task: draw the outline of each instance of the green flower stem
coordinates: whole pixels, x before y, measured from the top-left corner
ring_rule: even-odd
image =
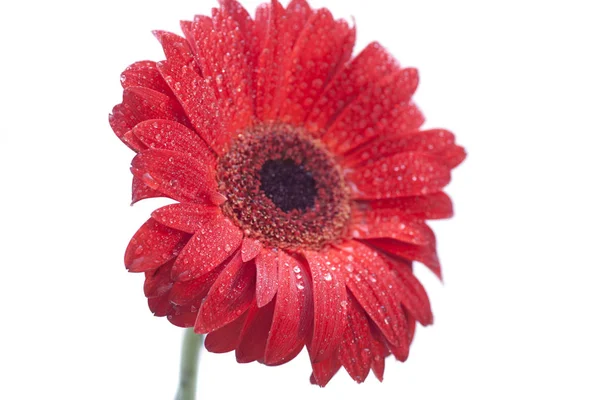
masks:
[[[203,335],[198,335],[194,333],[193,328],[187,328],[184,335],[181,355],[180,374],[179,385],[177,393],[176,400],[195,400],[198,372],[198,364],[200,351],[203,343]]]

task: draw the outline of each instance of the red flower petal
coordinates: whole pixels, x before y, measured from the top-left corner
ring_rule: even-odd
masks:
[[[200,61],[198,57],[195,38],[194,33],[194,22],[182,20],[180,23],[180,27],[189,46],[192,52],[194,60],[198,69],[199,74],[201,75],[200,65]]]
[[[346,323],[346,313],[347,299],[345,287],[338,277],[339,271],[323,256],[319,253],[311,251],[303,251],[310,269],[313,284],[314,308],[314,325],[312,339],[309,348],[312,363],[318,363],[329,358],[341,343]]]
[[[342,20],[336,20],[337,23],[335,35],[337,37],[339,49],[338,54],[338,61],[336,66],[327,83],[324,87],[325,88],[333,78],[339,75],[351,58],[354,48],[356,40],[356,26],[350,27],[346,21]]]
[[[402,309],[401,315],[405,322],[407,329],[407,336],[405,341],[403,341],[397,345],[390,343],[384,337],[384,341],[386,342],[387,347],[397,360],[402,362],[406,361],[409,355],[410,347],[410,342],[414,333],[414,326],[409,322],[409,318],[406,313],[404,309]]]
[[[153,219],[149,219],[138,230],[132,238],[125,252],[125,265],[130,272],[142,272],[152,270],[157,268],[176,256],[189,236],[183,232],[177,231],[160,224]]]
[[[264,45],[259,56],[257,75],[256,94],[257,116],[264,121],[271,121],[277,119],[281,107],[287,94],[284,84],[287,78],[286,72],[292,64],[292,52],[299,37],[313,13],[310,7],[305,0],[292,0],[284,10],[279,2],[272,0],[269,9],[268,29],[265,33]]]
[[[200,75],[204,74],[203,67],[206,61],[202,57],[202,53],[200,48],[204,43],[205,39],[203,35],[211,30],[213,26],[212,18],[204,15],[195,15],[193,21],[181,21],[180,25],[189,44],[193,51],[197,67],[200,71]]]
[[[306,0],[291,0],[286,8],[286,20],[288,21],[285,28],[286,30],[283,36],[288,39],[291,44],[291,47],[293,47],[297,39],[303,30],[306,24],[314,12],[310,7]]]
[[[133,176],[132,183],[132,205],[141,200],[149,198],[163,197],[164,194],[147,186],[139,177]]]
[[[192,26],[195,43],[195,48],[198,53],[198,59],[207,85],[214,95],[220,118],[225,128],[218,144],[226,147],[228,140],[227,135],[247,126],[250,124],[254,109],[251,91],[252,73],[255,60],[255,46],[253,34],[253,22],[237,14],[233,16],[228,13],[233,7],[233,3],[229,2],[229,6],[222,9],[213,9],[213,17],[210,24],[203,17],[194,22]]]
[[[440,279],[442,279],[441,268],[434,244],[426,246],[418,246],[401,242],[391,239],[375,239],[367,241],[369,244],[377,248],[385,251],[395,256],[405,259],[418,261],[426,265]]]
[[[241,333],[246,321],[248,312],[246,312],[232,322],[214,331],[207,334],[204,343],[207,350],[214,353],[225,353],[236,349],[241,339]]]
[[[429,299],[425,290],[419,281],[413,274],[411,268],[399,263],[395,263],[390,260],[390,264],[395,267],[392,270],[392,275],[395,277],[393,286],[395,291],[401,300],[403,306],[407,312],[424,326],[429,325],[433,323],[433,316]]]
[[[152,148],[179,151],[199,160],[203,160],[207,165],[215,165],[215,156],[200,137],[194,132],[184,126],[173,121],[163,120],[148,120],[140,123],[133,128],[132,132],[134,136],[139,139],[144,148],[148,147]],[[163,194],[146,186],[139,178],[134,177],[132,190],[133,196],[133,203],[146,198],[157,197],[162,197]]]
[[[148,298],[160,297],[168,294],[173,284],[172,280],[170,278],[170,273],[172,266],[172,260],[157,269],[145,272],[144,291],[145,296]]]
[[[341,367],[341,363],[336,355],[332,355],[332,356],[319,363],[312,363],[313,372],[310,378],[311,383],[319,385],[320,387],[324,387],[331,379],[337,372]]]
[[[296,348],[292,349],[286,356],[277,361],[270,362],[270,363],[266,362],[263,364],[270,366],[275,366],[282,365],[290,361],[299,355],[303,349],[305,345],[305,343],[298,343]]]
[[[246,363],[254,361],[264,362],[265,349],[269,332],[273,317],[274,305],[274,301],[259,309],[254,301],[248,311],[248,318],[242,332],[242,338],[236,350],[236,360],[240,363]]]
[[[152,32],[161,44],[167,61],[182,68],[188,68],[192,69],[199,74],[200,71],[194,61],[194,56],[191,48],[188,42],[180,36],[170,32],[156,30]]]
[[[254,22],[245,8],[236,0],[219,0],[219,2],[221,9],[227,17],[232,18],[236,22],[238,31],[239,29],[246,49],[246,53],[251,51],[252,42],[254,34]]]
[[[357,199],[377,199],[430,194],[438,192],[450,182],[450,170],[435,157],[419,153],[400,153],[389,157],[379,159],[371,164],[348,174],[348,178],[351,182],[352,196]]]
[[[324,142],[328,145],[331,150],[337,154],[342,154],[385,132],[394,131],[404,131],[416,128],[424,121],[416,108],[408,103],[418,84],[418,72],[410,67],[399,71],[385,79],[369,90],[362,93],[358,98],[345,108],[323,137]]]
[[[194,331],[199,334],[211,332],[226,325],[241,316],[250,306],[254,295],[255,275],[254,266],[242,262],[239,251],[231,260],[220,275],[209,292],[201,307],[195,324]]]
[[[120,139],[129,147],[135,151],[135,152],[139,152],[144,150],[148,147],[142,143],[137,137],[135,137],[131,131],[127,131]]]
[[[164,317],[168,315],[172,311],[172,307],[168,300],[167,296],[162,296],[158,297],[148,298],[148,305],[154,316],[160,317]]]
[[[415,318],[410,315],[410,313],[406,312],[407,321],[409,328],[409,342],[412,343],[414,336],[416,328],[416,322]]]
[[[193,203],[179,203],[165,206],[153,211],[152,216],[155,220],[168,227],[192,234],[203,227],[209,226],[221,211],[219,207],[202,205]]]
[[[195,159],[181,153],[172,151],[150,149],[138,154],[132,161],[132,173],[151,188],[161,192],[166,196],[178,201],[189,202],[207,202],[211,197],[211,193],[217,192],[217,186],[214,169]]]
[[[209,146],[218,154],[222,154],[224,150],[222,143],[228,140],[224,133],[216,96],[213,90],[202,77],[194,68],[185,67],[178,63],[173,61],[164,61],[157,64],[158,68],[165,80],[176,96],[195,130]]]
[[[195,310],[190,312],[190,306],[182,307],[172,306],[172,310],[167,316],[168,321],[174,325],[178,327],[185,328],[193,328],[197,315],[197,308],[191,307]]]
[[[376,200],[364,203],[369,208],[375,209],[379,213],[391,215],[397,215],[400,213],[408,214],[416,218],[425,219],[433,219],[448,218],[453,215],[453,208],[451,200],[444,192],[439,192],[423,196],[413,196]]]
[[[210,150],[206,144],[196,133],[185,126],[174,121],[162,120],[147,120],[138,124],[133,128],[132,132],[147,148],[178,151],[209,165],[214,166],[216,162],[215,154]]]
[[[284,251],[279,251],[279,281],[274,314],[265,352],[265,364],[272,365],[282,363],[292,358],[304,345],[312,322],[313,314],[313,301],[309,275],[302,263]]]
[[[267,31],[269,28],[271,8],[273,4],[277,4],[280,9],[282,7],[277,0],[272,0],[271,4],[267,3],[263,3],[258,6],[255,11],[254,26],[254,31],[256,39],[256,43],[258,44],[258,52],[257,56],[260,56],[260,52],[263,50],[267,35]]]
[[[435,153],[435,155],[443,159],[447,166],[452,169],[456,167],[464,161],[466,157],[466,152],[464,148],[460,146],[454,145],[456,146],[450,146],[446,148]]]
[[[123,106],[131,115],[130,121],[132,122],[132,127],[145,120],[150,119],[164,119],[176,121],[185,121],[185,117],[180,112],[179,106],[171,97],[148,88],[138,87],[129,87],[124,90],[123,95]]]
[[[173,325],[184,328],[189,328],[193,327],[197,316],[197,310],[195,311],[182,310],[174,309],[171,313],[167,315],[167,318]]]
[[[256,296],[258,307],[263,307],[271,301],[277,292],[278,286],[278,275],[279,255],[283,252],[272,249],[263,249],[256,258],[257,279],[256,290]]]
[[[123,102],[115,106],[109,116],[109,122],[116,135],[121,139],[131,129],[140,122],[150,119],[166,119],[186,123],[187,119],[182,113],[179,104],[171,97],[151,89],[142,87],[127,87],[123,93]],[[141,150],[138,148],[132,148],[136,151]]]
[[[372,361],[371,368],[373,372],[379,381],[383,381],[384,372],[385,368],[385,358],[389,353],[387,348],[383,341],[377,333],[372,331],[372,340],[371,344],[372,356]]]
[[[353,297],[349,294],[348,301],[347,326],[344,335],[343,341],[339,349],[339,357],[342,364],[352,378],[359,383],[364,382],[370,370],[372,362],[372,354],[371,347],[372,341],[369,323],[367,318],[362,309]]]
[[[257,24],[242,5],[238,1],[232,0],[219,0],[224,16],[234,20],[235,24],[233,28],[234,31],[239,31],[242,40],[243,50],[246,60],[247,68],[251,75],[251,82],[256,81],[256,68],[259,52],[260,40],[257,34]]]
[[[181,306],[195,303],[199,300],[201,301],[206,296],[225,266],[226,265],[222,265],[195,279],[187,281],[182,281],[174,282],[169,293],[169,299],[172,304]]]
[[[213,10],[213,22],[214,26],[213,35],[213,42],[208,46],[198,50],[206,54],[212,51],[209,71],[203,69],[205,76],[212,79],[217,95],[221,100],[220,106],[228,131],[233,133],[240,129],[246,128],[251,122],[254,114],[254,105],[252,95],[253,72],[255,68],[257,53],[254,35],[253,21],[248,18],[236,18],[223,9],[217,11]]]
[[[399,302],[394,302],[395,296],[392,289],[393,277],[385,260],[374,250],[356,241],[349,241],[344,243],[340,250],[331,250],[332,259],[335,264],[340,266],[340,270],[344,274],[346,285],[359,303],[387,339],[394,344],[407,343],[407,325]]]
[[[350,50],[354,42],[354,30],[349,28],[345,21],[335,21],[328,9],[319,9],[310,18],[297,40],[288,65],[283,90],[285,97],[280,110],[279,117],[283,122],[296,123],[302,123],[310,110],[319,97],[325,86],[334,75],[337,70],[347,59],[350,55],[346,46],[350,42]]]
[[[263,247],[260,241],[258,240],[245,237],[242,242],[241,249],[241,254],[243,262],[247,262],[258,256],[261,251]]]
[[[169,322],[176,326],[184,328],[190,328],[194,326],[198,311],[199,304],[192,304],[184,306],[179,306],[171,304],[171,308],[166,315]]]
[[[356,168],[357,165],[364,165],[372,160],[389,156],[400,153],[413,152],[426,153],[440,157],[444,162],[452,160],[452,162],[446,162],[449,168],[453,167],[456,149],[460,147],[455,144],[455,136],[450,132],[443,129],[434,129],[432,130],[411,132],[407,133],[403,132],[385,135],[353,151],[349,154],[345,156],[343,162],[345,166]]]
[[[179,281],[185,281],[197,278],[211,271],[230,257],[239,248],[244,234],[228,218],[217,212],[212,218],[204,220],[194,235],[183,249],[176,261],[173,268],[172,275],[173,279]],[[241,253],[239,256],[241,261]]]
[[[265,43],[259,56],[258,63],[256,87],[256,113],[259,119],[264,120],[273,120],[277,117],[280,104],[280,101],[274,101],[280,96],[279,92],[282,86],[284,77],[283,70],[285,62],[291,53],[292,46],[289,42],[291,38],[287,37],[283,37],[284,25],[288,20],[284,19],[285,11],[278,1],[272,1],[266,8],[268,15],[268,19],[267,28],[265,32]],[[256,26],[260,26],[258,20]]]
[[[127,67],[121,75],[121,84],[124,89],[130,87],[145,87],[167,95],[172,95],[172,92],[162,77],[156,66],[156,62],[152,61],[139,61]]]
[[[334,78],[327,86],[319,100],[311,111],[306,122],[306,128],[314,134],[329,126],[348,104],[352,102],[362,91],[367,91],[384,77],[388,76],[400,69],[397,61],[378,43],[371,43],[338,74]]]
[[[391,215],[389,213],[379,212],[379,210],[370,210],[372,211],[356,212],[353,217],[353,225],[351,231],[353,237],[361,239],[382,238],[386,237],[395,239],[401,241],[418,245],[425,245],[436,239],[431,237],[432,232],[423,221],[398,213]]]

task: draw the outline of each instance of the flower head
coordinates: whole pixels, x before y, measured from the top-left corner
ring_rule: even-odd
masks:
[[[466,157],[463,149],[455,144],[453,134],[443,129],[419,130],[425,119],[411,99],[419,81],[416,69],[402,67],[380,44],[372,43],[352,58],[356,30],[343,20],[335,20],[327,9],[312,10],[304,0],[294,0],[285,8],[276,0],[259,7],[253,19],[235,0],[222,0],[211,16],[198,16],[181,24],[184,37],[163,31],[154,32],[164,49],[166,61],[134,63],[122,73],[123,102],[114,108],[109,120],[117,136],[137,153],[132,162],[133,202],[152,197],[168,197],[178,202],[158,209],[133,237],[124,255],[128,271],[146,273],[144,291],[154,315],[167,317],[174,324],[207,334],[205,347],[212,352],[236,351],[237,361],[277,365],[292,360],[306,345],[313,366],[312,382],[324,386],[342,366],[360,383],[371,371],[382,380],[385,357],[391,354],[401,361],[407,359],[416,324],[429,325],[433,319],[427,294],[412,272],[413,260],[422,263],[441,276],[434,235],[424,220],[451,217],[453,205],[441,189],[450,182],[450,171]]]

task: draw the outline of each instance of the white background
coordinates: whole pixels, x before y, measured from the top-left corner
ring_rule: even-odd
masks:
[[[359,49],[372,40],[379,40],[405,65],[419,68],[422,82],[415,98],[427,117],[426,127],[449,127],[468,151],[468,160],[455,171],[448,190],[455,202],[456,218],[434,223],[445,277],[443,286],[421,267],[418,272],[432,299],[437,323],[418,332],[409,360],[404,365],[388,359],[384,384],[371,377],[358,386],[343,371],[324,389],[309,385],[310,365],[305,354],[282,368],[236,364],[233,355],[203,354],[200,369],[200,399],[234,398],[267,399],[464,399],[599,398],[600,329],[599,194],[600,26],[595,1],[407,1],[373,0],[337,1],[313,0],[313,7],[327,4],[338,17],[356,17]],[[150,314],[142,290],[143,276],[126,273],[121,256],[130,237],[160,201],[148,201],[129,208],[131,152],[116,139],[107,122],[108,112],[122,98],[118,75],[129,63],[144,59],[162,60],[161,48],[150,33],[153,28],[178,31],[178,21],[209,10],[216,1],[9,1],[0,4],[0,102],[1,306],[0,353],[1,399],[171,399],[177,382],[181,330]],[[252,10],[259,2],[247,0],[242,2]]]

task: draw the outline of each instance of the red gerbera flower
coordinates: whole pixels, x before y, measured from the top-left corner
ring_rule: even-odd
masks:
[[[416,69],[403,67],[376,42],[351,57],[356,31],[343,20],[335,20],[327,9],[312,10],[304,0],[294,0],[285,8],[275,0],[258,8],[254,20],[235,0],[222,0],[211,16],[198,16],[181,24],[185,37],[162,31],[154,32],[165,50],[165,62],[141,61],[122,72],[123,102],[115,107],[109,120],[117,136],[138,154],[132,159],[133,202],[149,197],[169,197],[178,203],[159,208],[137,232],[126,250],[125,263],[129,271],[146,273],[144,290],[154,315],[167,317],[173,324],[207,334],[205,345],[210,352],[236,351],[238,362],[258,361],[270,365],[286,363],[307,346],[314,371],[310,381],[324,386],[342,365],[356,382],[363,382],[371,369],[381,381],[385,357],[391,353],[401,362],[407,358],[416,323],[430,325],[433,319],[427,294],[412,272],[412,261],[422,262],[440,277],[434,234],[424,220],[451,217],[452,202],[441,190],[450,182],[450,171],[466,157],[463,149],[455,144],[453,134],[444,129],[418,130],[425,118],[411,100],[419,82]]]

